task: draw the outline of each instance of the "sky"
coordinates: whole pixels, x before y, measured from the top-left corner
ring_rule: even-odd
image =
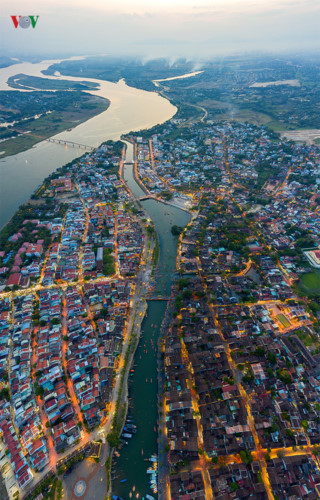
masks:
[[[25,55],[48,55],[53,56],[99,54],[108,55],[139,55],[145,58],[164,57],[195,59],[254,52],[273,53],[288,52],[295,53],[308,52],[319,53],[320,45],[320,0],[158,0],[40,0],[1,0],[0,25],[0,55],[8,55],[14,57]],[[10,15],[21,16],[39,16],[36,26],[25,29],[15,28]]]

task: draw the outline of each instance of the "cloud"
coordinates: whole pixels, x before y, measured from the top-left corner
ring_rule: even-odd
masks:
[[[69,0],[67,5],[60,0],[33,1],[34,14],[41,15],[35,30],[14,29],[9,15],[30,13],[30,5],[24,0],[16,3],[14,8],[5,0],[0,19],[0,28],[1,36],[0,49],[2,54],[14,55],[28,52],[54,54],[89,54],[105,52],[109,54],[138,54],[146,57],[156,52],[161,56],[189,56],[195,54],[199,57],[218,52],[222,54],[236,52],[256,50],[269,51],[272,47],[278,50],[319,49],[320,0],[212,0],[195,4],[195,0],[182,0],[142,1],[122,0],[116,5],[101,0],[97,0],[88,6],[87,0]]]

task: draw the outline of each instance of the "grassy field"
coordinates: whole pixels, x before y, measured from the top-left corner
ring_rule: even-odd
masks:
[[[247,122],[252,123],[258,125],[265,125],[272,120],[270,116],[264,113],[259,112],[248,109],[240,109],[236,107],[231,107],[229,103],[221,101],[210,99],[206,99],[197,103],[206,109],[215,113],[214,119],[221,120],[232,120],[242,122]]]
[[[19,127],[19,131],[26,133],[14,139],[9,139],[0,143],[0,151],[6,152],[0,155],[0,159],[25,151],[29,149],[36,144],[47,138],[74,127],[94,116],[108,109],[110,103],[108,100],[93,96],[82,108],[81,106],[75,110],[73,103],[62,112],[55,111],[32,122]]]
[[[276,132],[291,130],[296,128],[273,119],[271,116],[266,113],[256,111],[244,108],[239,108],[236,106],[231,106],[230,103],[210,99],[206,99],[198,103],[208,110],[214,112],[215,114],[213,118],[217,120],[232,120],[240,122],[248,122],[259,126],[264,125]]]
[[[290,327],[291,323],[290,322],[287,318],[287,317],[282,314],[278,314],[280,315],[277,315],[278,322],[279,320],[285,328],[286,328]]]
[[[268,122],[267,121],[266,126],[271,129],[275,132],[280,132],[284,131],[293,130],[295,129],[295,127],[289,126],[282,122],[280,122],[276,120],[272,120]]]
[[[310,295],[318,293],[320,293],[320,274],[316,271],[312,271],[314,272],[307,273],[302,276],[299,285],[303,292],[304,292]]]

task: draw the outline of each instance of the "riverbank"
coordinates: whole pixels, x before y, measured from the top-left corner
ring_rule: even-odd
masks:
[[[167,487],[167,480],[170,470],[168,459],[168,442],[166,430],[166,422],[165,418],[166,414],[165,408],[166,402],[165,393],[166,389],[165,370],[164,359],[165,361],[165,338],[173,315],[175,304],[174,297],[172,297],[170,301],[168,301],[163,321],[161,327],[158,342],[158,420],[159,424],[158,437],[158,459],[159,463],[158,468],[158,481],[159,489],[158,500],[170,500],[169,491]]]
[[[38,143],[46,139],[62,132],[66,132],[66,140],[68,140],[68,133],[75,127],[102,113],[108,109],[110,105],[110,100],[96,96],[91,96],[83,94],[78,96],[77,106],[74,105],[74,100],[70,97],[70,103],[62,110],[56,110],[37,119],[19,123],[14,129],[19,135],[19,136],[5,140],[0,143],[0,159],[20,153],[28,150]]]
[[[129,373],[132,368],[134,357],[139,343],[141,332],[141,326],[147,311],[147,304],[145,298],[148,288],[148,283],[145,278],[151,272],[153,251],[154,249],[155,241],[148,238],[145,232],[146,242],[143,255],[141,260],[146,264],[140,268],[139,274],[136,280],[136,289],[133,301],[132,310],[126,331],[130,332],[128,339],[123,345],[124,361],[124,367],[121,373],[120,387],[118,393],[114,416],[112,423],[111,430],[107,437],[110,447],[110,449],[105,463],[108,480],[107,489],[107,498],[110,498],[112,489],[111,471],[113,455],[116,446],[113,446],[118,442],[124,426],[127,415],[128,407],[129,390],[128,385]]]
[[[139,498],[151,493],[147,469],[150,465],[149,459],[151,455],[158,455],[159,391],[158,385],[161,368],[159,357],[159,340],[161,336],[161,325],[164,333],[172,307],[168,306],[168,299],[171,295],[176,266],[177,238],[172,235],[171,228],[174,224],[184,227],[190,221],[190,214],[182,209],[155,199],[150,199],[140,202],[147,216],[152,222],[158,236],[159,244],[159,262],[154,274],[149,277],[152,293],[155,298],[163,297],[167,300],[147,300],[148,308],[142,324],[141,337],[134,358],[134,364],[129,379],[129,404],[128,413],[136,426],[137,431],[125,446],[121,448],[120,455],[114,462],[115,471],[112,486],[112,493],[126,499],[139,493]],[[121,171],[123,180],[132,194],[133,198],[138,198],[144,195],[141,185],[137,183],[134,175],[133,160],[133,155],[131,155],[130,164],[125,164]],[[163,478],[164,472],[168,470],[163,454],[159,455],[159,467]],[[164,445],[160,450],[166,450]]]

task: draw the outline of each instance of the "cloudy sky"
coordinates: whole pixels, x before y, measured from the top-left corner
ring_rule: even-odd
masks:
[[[95,54],[118,55],[128,54],[149,57],[170,56],[174,57],[203,58],[210,56],[262,51],[267,52],[287,51],[294,52],[310,51],[319,53],[320,45],[320,0],[147,0],[33,0],[1,0],[0,29],[0,55],[18,56],[23,54],[74,55]],[[24,16],[39,15],[36,27],[27,29],[15,28],[10,15]]]

